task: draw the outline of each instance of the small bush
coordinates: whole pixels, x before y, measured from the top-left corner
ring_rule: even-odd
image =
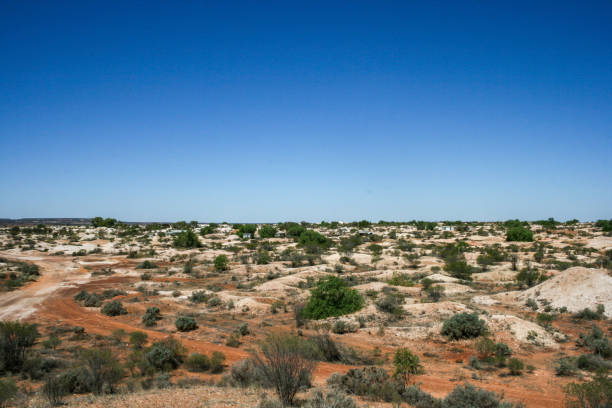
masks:
[[[220,271],[225,271],[229,269],[229,258],[225,255],[221,254],[223,255],[218,255],[214,260],[214,264],[215,270]]]
[[[486,334],[487,330],[484,320],[479,319],[476,313],[469,314],[465,312],[456,314],[444,322],[441,332],[441,334],[446,336],[453,340],[473,338]]]
[[[253,354],[253,360],[258,371],[266,382],[272,385],[283,404],[290,406],[292,405],[297,392],[303,385],[310,385],[310,380],[314,367],[314,363],[310,360],[304,357],[300,351],[295,346],[299,340],[290,335],[280,335],[276,336],[269,336],[261,348],[261,354]]]
[[[442,402],[442,408],[511,408],[515,405],[505,402],[501,402],[499,396],[493,392],[477,388],[470,384],[467,384],[463,386],[457,386]]]
[[[176,329],[182,332],[183,332],[195,330],[199,327],[198,326],[194,318],[189,316],[181,316],[176,319],[175,323]]]
[[[576,361],[577,366],[579,369],[594,372],[601,371],[609,371],[612,367],[612,363],[605,360],[599,355],[584,354],[580,355]]]
[[[305,408],[358,408],[358,407],[354,400],[342,393],[336,390],[331,390],[325,396],[320,390],[316,390],[311,398],[307,400],[303,406]]]
[[[129,343],[136,349],[141,349],[146,342],[147,342],[148,336],[146,333],[139,331],[135,331],[130,334]]]
[[[599,373],[594,379],[580,384],[574,383],[567,385],[565,389],[566,393],[566,406],[569,408],[606,408],[612,406],[612,381],[607,374]]]
[[[164,371],[169,371],[178,367],[183,362],[186,350],[178,340],[172,338],[168,338],[161,341],[156,342],[148,349],[144,355],[146,362],[152,367],[157,370]]]
[[[18,387],[13,380],[9,378],[10,379],[0,379],[0,407],[6,407],[9,401],[13,399],[17,395],[18,391]]]
[[[315,288],[311,290],[311,296],[306,306],[303,311],[303,315],[308,318],[315,319],[320,319],[352,313],[362,308],[364,304],[363,298],[356,290],[349,288],[347,283],[343,280],[337,277],[332,276],[320,280]]]
[[[123,377],[124,373],[120,364],[109,349],[86,349],[81,352],[80,358],[89,375],[89,388],[96,396],[107,392],[114,393],[114,387]]]
[[[222,353],[217,351],[214,351],[211,356],[210,361],[210,365],[211,363],[210,369],[212,373],[219,373],[223,371],[223,364],[226,359],[226,355]]]
[[[506,241],[511,242],[533,242],[533,232],[525,227],[513,227],[509,228],[506,234]]]
[[[56,406],[61,404],[64,397],[67,393],[66,385],[63,381],[61,377],[57,376],[50,376],[45,382],[41,390],[43,395],[48,402],[52,406]]]
[[[206,355],[195,353],[189,356],[185,362],[185,364],[189,371],[196,372],[204,372],[209,370],[211,366],[210,359]]]
[[[589,308],[586,308],[574,314],[574,318],[578,319],[589,320],[601,320],[603,317],[603,313],[598,313],[593,311]]]
[[[146,311],[142,318],[142,323],[147,327],[157,326],[157,321],[162,319],[160,312],[160,309],[157,307],[151,307],[146,310]]]
[[[113,316],[117,316],[125,314],[127,314],[127,310],[125,309],[120,301],[114,301],[116,300],[108,302],[102,307],[101,312],[102,314],[113,317]]]
[[[26,355],[27,350],[34,345],[39,336],[36,324],[21,323],[16,321],[2,321],[0,324],[0,369],[15,372],[19,371],[23,365]]]
[[[516,358],[510,358],[508,362],[508,367],[511,375],[517,376],[522,374],[522,372],[524,368],[524,363],[520,360]]]
[[[555,368],[555,372],[557,376],[572,376],[576,374],[576,363],[574,359],[569,357],[565,357],[558,360]]]

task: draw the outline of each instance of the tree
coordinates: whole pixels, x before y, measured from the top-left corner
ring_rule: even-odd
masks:
[[[225,255],[222,254],[215,257],[214,262],[214,266],[217,271],[224,271],[229,269],[229,258]]]
[[[321,319],[333,316],[338,316],[355,312],[363,307],[364,301],[359,292],[348,287],[346,281],[334,276],[320,279],[315,288],[311,290],[311,296],[303,312],[304,317],[314,319]]]
[[[262,238],[273,238],[276,236],[277,230],[274,226],[270,225],[264,225],[259,228],[259,236]]]
[[[179,233],[174,239],[174,247],[187,249],[190,248],[198,248],[202,246],[196,234],[191,230],[186,230]]]
[[[295,395],[302,386],[310,384],[310,379],[315,365],[313,361],[305,357],[298,345],[300,340],[290,335],[273,335],[269,336],[261,348],[261,354],[253,354],[253,361],[259,373],[264,377],[265,381],[273,386],[283,406],[293,406]]]
[[[113,218],[107,218],[105,219],[101,217],[96,217],[91,220],[92,227],[93,226],[97,228],[100,227],[106,227],[111,228],[117,225],[117,220]]]
[[[251,234],[252,237],[255,233],[257,229],[257,225],[255,224],[241,224],[233,226],[238,229],[238,234],[241,238],[245,234]]]
[[[16,372],[22,367],[28,349],[34,345],[39,336],[36,325],[14,321],[4,321],[0,323],[0,355],[1,361],[0,367],[8,371]]]
[[[139,331],[135,331],[130,334],[130,338],[129,341],[132,346],[136,349],[141,349],[146,342],[147,342],[148,336],[146,333]]]
[[[317,249],[321,249],[323,250],[327,249],[332,245],[332,241],[323,235],[313,230],[304,230],[300,235],[298,241],[299,245],[305,247],[308,252],[316,252]]]
[[[395,369],[394,376],[395,374],[396,379],[401,379],[405,383],[407,383],[410,375],[415,375],[421,373],[423,370],[419,357],[411,352],[406,348],[400,348],[396,350],[393,362]]]

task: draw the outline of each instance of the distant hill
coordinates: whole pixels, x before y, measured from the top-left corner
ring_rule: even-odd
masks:
[[[0,225],[36,225],[40,224],[47,225],[89,225],[91,222],[91,218],[24,218],[16,219],[0,218]]]

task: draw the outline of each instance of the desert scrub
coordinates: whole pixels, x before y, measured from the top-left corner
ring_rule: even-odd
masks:
[[[448,337],[452,340],[475,338],[480,336],[486,334],[487,330],[484,320],[479,319],[477,313],[465,313],[459,313],[453,316],[444,322],[441,332],[441,334]]]
[[[194,318],[189,316],[181,316],[176,319],[175,323],[176,329],[182,332],[189,331],[190,331],[194,330],[198,328],[198,326]]]
[[[113,317],[113,316],[117,316],[127,314],[127,310],[125,309],[120,301],[112,301],[105,303],[101,310],[101,313],[105,315]]]

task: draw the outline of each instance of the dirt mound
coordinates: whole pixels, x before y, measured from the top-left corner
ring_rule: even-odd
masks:
[[[566,270],[552,278],[523,292],[517,296],[517,300],[524,302],[530,298],[549,301],[550,305],[556,308],[566,307],[571,312],[576,312],[586,308],[590,308],[594,311],[599,303],[604,305],[606,310],[606,316],[612,317],[612,277],[607,274],[604,270],[579,267],[574,267]]]
[[[524,320],[512,315],[493,315],[485,319],[489,328],[496,336],[506,334],[510,334],[513,338],[519,342],[527,344],[531,344],[556,349],[560,347],[555,340],[554,336],[549,333],[538,324]]]

